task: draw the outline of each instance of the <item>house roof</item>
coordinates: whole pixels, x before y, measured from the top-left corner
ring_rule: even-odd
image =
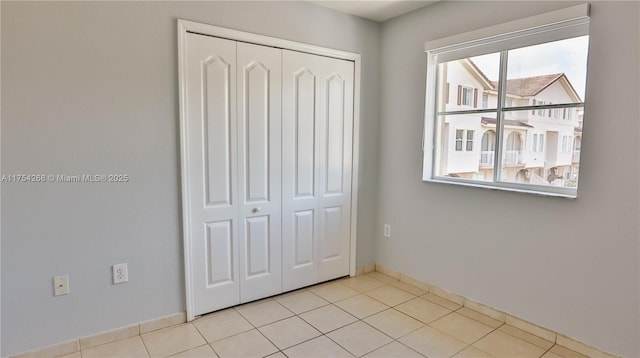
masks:
[[[469,65],[469,69],[473,71],[477,76],[478,79],[485,85],[486,89],[495,89],[495,85],[494,85],[493,81],[489,80],[479,67],[470,59],[467,59],[467,64]]]
[[[557,74],[552,74],[528,77],[511,79],[507,80],[507,84],[506,92],[509,94],[524,97],[534,96],[538,94],[558,80],[563,80],[566,90],[579,101],[581,101],[580,97],[571,83],[564,73],[555,73]],[[468,59],[466,61],[481,80],[489,84],[492,90],[497,90],[498,85],[497,81],[490,81],[475,63],[472,60]]]
[[[520,121],[514,120],[503,120],[505,126],[513,126],[520,127],[533,128],[533,126]],[[495,118],[483,117],[481,119],[481,123],[486,125],[487,124],[491,124],[495,125],[497,121]]]
[[[553,74],[529,77],[512,79],[507,80],[507,93],[508,93],[524,97],[529,96],[534,96],[536,95],[556,81],[565,75],[562,72],[557,74]],[[497,88],[497,81],[492,81],[493,88]]]

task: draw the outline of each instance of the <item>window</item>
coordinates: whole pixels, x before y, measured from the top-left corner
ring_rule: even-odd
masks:
[[[562,152],[572,152],[573,140],[572,136],[570,136],[566,135],[562,137]]]
[[[472,130],[467,130],[467,134],[466,149],[468,151],[473,151],[473,145],[474,131]]]
[[[462,151],[463,146],[463,142],[464,130],[456,130],[456,137],[455,150],[458,151]]]
[[[566,108],[564,109],[563,110],[563,119],[571,120],[572,114],[572,109],[570,108]]]
[[[485,167],[493,165],[494,157],[494,153],[495,133],[493,130],[487,130],[483,135],[481,139],[481,148],[480,161],[480,165]],[[486,178],[483,176],[483,180]]]
[[[470,87],[462,87],[462,91],[461,96],[462,94],[461,102],[462,100],[461,104],[465,106],[473,106],[474,104],[474,89]]]
[[[473,151],[474,130],[456,129],[455,151],[463,151],[463,147],[465,151]]]
[[[540,109],[532,111],[533,112],[537,115],[540,116],[545,116],[546,111],[544,108],[540,108]],[[534,100],[534,106],[540,106],[545,104],[545,102],[540,100]]]
[[[445,91],[445,103],[448,104],[449,104],[449,100],[450,92],[449,93],[450,87],[450,85],[447,81]]]
[[[440,182],[568,197],[575,197],[577,192],[577,173],[570,173],[576,180],[568,180],[563,176],[552,176],[554,180],[548,180],[548,170],[539,166],[543,160],[546,168],[566,166],[567,157],[553,153],[570,152],[573,147],[573,135],[562,134],[575,129],[577,124],[565,121],[578,117],[571,112],[583,113],[589,36],[588,3],[553,12],[425,43],[427,55],[427,79],[425,117],[425,145],[423,175],[425,181]],[[448,82],[473,84],[472,86],[458,85],[458,107],[448,107]],[[474,151],[474,137],[478,130],[482,133],[480,150]],[[547,152],[546,145],[550,151],[544,156],[531,154]],[[466,152],[466,155],[453,155],[454,152]],[[482,97],[478,109],[478,92]],[[573,164],[579,156],[573,153]]]
[[[533,136],[532,145],[532,152],[544,152],[544,134],[535,134],[534,132]]]

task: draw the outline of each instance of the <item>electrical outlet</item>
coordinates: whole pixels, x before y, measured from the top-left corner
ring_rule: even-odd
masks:
[[[70,293],[69,286],[69,280],[68,275],[64,275],[62,276],[56,276],[53,278],[54,292],[54,296],[56,296],[65,295]]]
[[[116,284],[123,283],[128,281],[128,271],[126,262],[121,264],[119,264],[113,265],[113,283]]]
[[[383,234],[385,238],[390,238],[391,236],[391,226],[389,224],[385,224]]]

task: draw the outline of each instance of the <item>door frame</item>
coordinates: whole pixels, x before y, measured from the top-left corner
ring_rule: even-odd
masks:
[[[349,272],[350,276],[356,276],[356,256],[357,216],[359,167],[358,163],[359,155],[360,99],[361,54],[338,50],[241,31],[185,20],[177,19],[178,53],[179,106],[180,128],[181,174],[183,245],[185,268],[185,287],[187,320],[192,321],[195,317],[193,310],[194,304],[193,288],[190,222],[191,217],[189,195],[189,172],[190,164],[189,159],[187,121],[186,96],[185,46],[187,33],[194,33],[237,41],[273,47],[345,60],[354,62],[354,97],[353,120],[353,143],[352,158],[350,239]]]

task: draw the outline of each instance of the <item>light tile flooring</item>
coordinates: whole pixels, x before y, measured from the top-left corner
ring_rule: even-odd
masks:
[[[331,357],[519,357],[570,358],[584,356],[459,305],[378,273],[371,273],[353,278],[342,279],[224,310],[204,316],[192,322],[98,346],[65,357],[83,358],[104,357]]]

